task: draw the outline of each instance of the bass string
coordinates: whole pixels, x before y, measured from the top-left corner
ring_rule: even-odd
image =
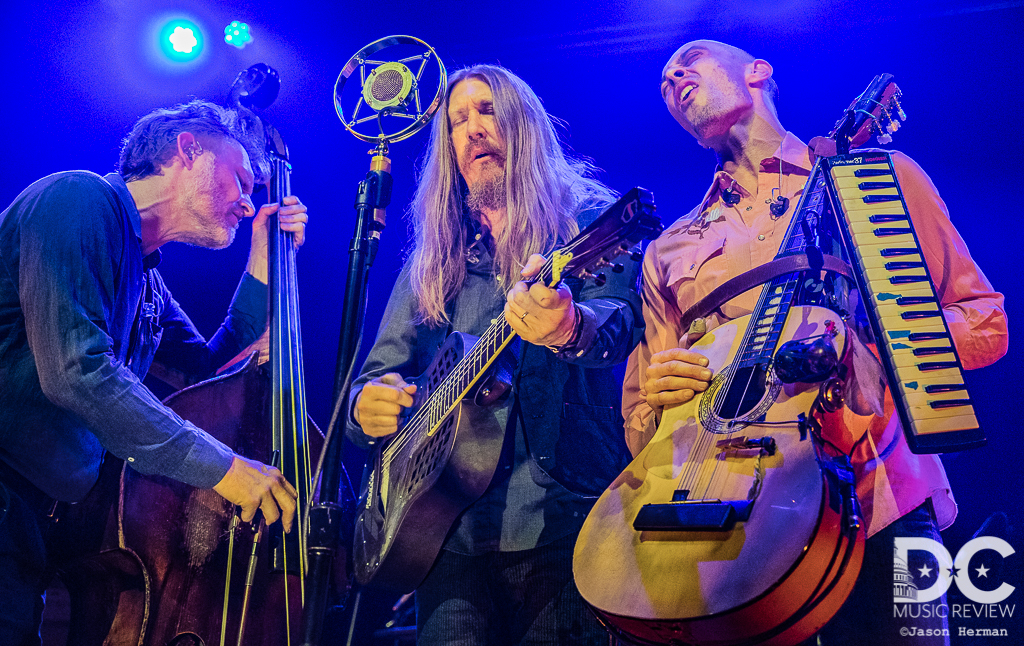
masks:
[[[306,505],[297,510],[296,519],[297,537],[300,555],[307,554],[307,533],[303,526],[304,510],[312,501],[313,491],[311,461],[309,449],[309,439],[308,419],[306,407],[302,350],[297,278],[297,256],[293,233],[285,236],[286,261],[288,265],[289,286],[288,293],[292,323],[289,327],[289,333],[294,335],[293,342],[289,343],[289,349],[294,355],[290,365],[295,386],[292,390],[293,403],[292,418],[292,441],[294,465],[297,484],[302,483],[304,492],[300,489],[299,505],[306,499]],[[306,563],[304,558],[299,558],[299,565],[302,599],[304,604]]]
[[[288,383],[286,398],[280,410],[290,412],[290,423],[282,419],[281,434],[290,434],[291,445],[286,443],[286,436],[279,439],[281,447],[288,447],[300,504],[296,517],[296,537],[298,552],[299,589],[301,600],[304,604],[306,569],[305,559],[301,557],[306,551],[306,533],[303,524],[303,503],[310,504],[312,493],[308,439],[308,429],[306,421],[301,349],[301,334],[298,301],[296,251],[293,233],[278,229],[278,242],[279,258],[283,261],[282,278],[285,309],[282,318],[289,324],[282,326],[280,348],[287,353],[287,360],[280,364],[282,376]],[[289,545],[292,541],[288,534],[282,533],[284,570],[289,572]],[[287,607],[290,603],[287,575],[284,580]],[[290,610],[286,614],[286,623],[290,621]]]
[[[301,348],[297,293],[294,235],[280,229],[278,217],[272,220],[275,249],[275,267],[271,269],[275,275],[273,353],[272,359],[277,368],[272,390],[277,413],[272,415],[271,428],[275,444],[283,449],[289,446],[287,440],[291,438],[290,451],[283,450],[278,467],[285,471],[285,460],[290,460],[301,506],[310,496],[308,447],[305,441],[308,431],[306,424],[304,390],[301,366]],[[305,547],[302,507],[296,513],[296,530],[299,554],[303,554]],[[292,541],[283,531],[281,536],[285,573],[289,570],[289,547]],[[290,623],[291,603],[288,587],[288,576],[283,577],[285,592],[285,624]],[[300,591],[304,596],[305,558],[299,558]],[[262,535],[265,521],[261,519],[261,527],[256,536]],[[280,195],[285,187],[278,186]]]

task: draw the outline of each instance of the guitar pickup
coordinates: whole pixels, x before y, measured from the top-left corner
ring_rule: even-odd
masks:
[[[632,525],[638,531],[730,531],[738,521],[746,521],[749,517],[752,506],[752,501],[695,500],[661,503],[652,503],[644,505],[638,513]]]

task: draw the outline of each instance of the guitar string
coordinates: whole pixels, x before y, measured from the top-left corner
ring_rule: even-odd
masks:
[[[457,400],[459,395],[463,395],[467,387],[462,381],[466,376],[480,371],[479,356],[482,352],[471,352],[456,367],[452,374],[446,377],[438,391],[444,395],[433,399],[449,402],[440,407],[434,405],[421,407],[420,412],[433,413],[432,417],[426,416],[428,427],[432,427],[443,419]],[[483,334],[481,340],[473,349],[482,349],[493,343],[495,349],[512,340],[506,338],[515,334],[504,319],[500,319],[498,323]],[[409,429],[409,433],[404,433],[389,444],[393,449],[384,456],[390,464],[395,453],[405,447],[408,441],[420,433],[425,416],[416,414],[402,430]],[[564,252],[571,251],[594,238],[594,233],[584,234],[560,249]],[[550,271],[552,260],[548,258],[541,272]],[[469,360],[475,355],[476,361]]]
[[[467,376],[478,370],[481,355],[485,349],[491,347],[498,336],[508,336],[507,325],[501,325],[505,321],[496,322],[481,337],[474,347],[441,382],[434,392],[429,395],[427,401],[404,426],[401,434],[389,443],[386,458],[388,465],[396,453],[404,448],[408,442],[420,435],[424,424],[429,430],[443,419],[443,413],[451,408],[453,395],[465,390],[467,386],[463,382]]]
[[[696,490],[706,470],[705,464],[711,457],[718,438],[722,435],[731,435],[714,433],[701,426],[698,437],[691,454],[695,459],[687,461],[691,468],[684,471],[679,480],[676,488],[682,490],[687,488],[696,499]],[[723,385],[717,392],[724,394],[729,392],[734,382],[737,371],[735,367],[729,372]],[[740,347],[747,347],[753,328],[749,328],[745,331],[743,340]],[[755,312],[759,311],[768,290],[764,289],[755,308]],[[717,404],[720,400],[715,396],[711,403],[713,415],[718,416]]]
[[[474,346],[474,350],[461,361],[452,372],[450,376],[445,378],[437,391],[441,394],[434,401],[451,399],[454,390],[456,396],[466,389],[461,382],[468,373],[479,371],[480,359],[478,355],[486,348],[496,341],[496,337],[503,338],[509,336],[511,331],[504,319],[500,319],[481,336],[480,341]],[[436,404],[430,407],[430,412],[435,412],[435,417],[439,415]],[[550,259],[545,265],[543,269],[550,269]],[[446,410],[452,405],[447,403],[441,407]],[[430,426],[441,420],[432,420]],[[425,405],[422,410],[428,409]]]
[[[428,426],[433,426],[433,415],[438,400],[446,400],[453,388],[452,384],[460,380],[477,358],[478,351],[474,352],[477,348],[484,347],[493,341],[493,337],[500,331],[500,326],[497,321],[481,335],[479,342],[455,367],[441,382],[421,408],[420,407],[403,427],[402,431],[388,444],[387,451],[389,455],[394,453],[403,448],[407,437],[411,438],[417,434],[412,431],[417,431],[425,420]]]
[[[403,427],[403,431],[410,429],[388,444],[392,454],[403,448],[406,442],[417,434],[411,431],[419,431],[424,421],[427,423],[428,428],[434,426],[439,416],[438,409],[448,409],[450,405],[448,401],[453,391],[464,389],[461,385],[462,379],[473,370],[474,366],[479,362],[479,355],[483,349],[490,345],[498,334],[503,332],[501,322],[497,321],[492,326],[488,328],[474,347],[441,382],[425,403]],[[440,406],[436,405],[438,401],[443,402]]]
[[[783,326],[789,311],[802,273],[798,272],[778,277],[761,293],[755,313],[762,313],[759,317],[752,319],[757,328],[764,315],[765,299],[771,300],[778,294],[778,303],[771,306],[778,308],[772,316],[772,324],[767,330],[765,342],[774,337],[773,352],[778,342],[778,336],[782,331],[774,332],[780,321]],[[803,224],[806,219],[808,211],[813,211],[819,207],[821,201],[819,164],[816,164],[806,185],[811,186],[806,199],[798,206],[797,213],[788,226],[781,247],[784,252],[789,252],[802,246],[806,247],[806,241],[803,231]],[[724,460],[715,460],[705,491],[705,498],[715,485],[716,477]],[[741,406],[754,382],[755,373],[753,370],[748,377],[736,406]],[[748,345],[754,334],[754,328],[750,328],[743,340],[744,355],[750,352]],[[769,357],[764,384],[769,387],[771,356]],[[766,346],[762,344],[759,355],[764,355]],[[726,441],[726,448],[731,445],[731,441]],[[739,370],[738,365],[733,375]],[[745,360],[753,360],[753,356]]]
[[[695,459],[687,460],[691,467],[682,471],[676,489],[689,489],[693,495],[703,479],[707,475],[707,483],[700,498],[707,498],[714,485],[716,476],[722,460],[714,459],[715,447],[724,442],[723,446],[728,447],[736,431],[728,433],[714,433],[699,426],[699,435],[691,454]],[[715,399],[711,403],[713,415],[718,416],[717,403],[721,401],[719,397],[729,393],[734,386],[741,364],[749,360],[744,356],[749,354],[751,341],[754,336],[754,331],[763,317],[762,313],[746,330],[740,347],[744,349],[722,386],[717,390]],[[777,289],[791,280],[789,274],[770,283],[760,294],[754,313],[764,312],[766,302],[775,296]],[[799,225],[800,217],[792,219],[782,246],[785,251],[793,247],[795,238],[803,238]],[[747,396],[753,381],[754,373],[748,375],[737,405],[739,408]],[[783,288],[778,306],[781,310],[787,289]],[[773,324],[768,328],[770,337],[779,313],[778,310],[773,317]],[[714,460],[708,476],[705,464],[710,459]],[[807,208],[802,208],[797,211],[802,214]]]
[[[778,303],[771,306],[778,308],[772,317],[772,324],[768,329],[766,342],[774,336],[774,343],[768,353],[763,343],[758,353],[747,361],[756,357],[767,358],[765,381],[766,393],[770,392],[771,364],[782,328],[775,332],[776,325],[785,325],[802,273],[801,271],[778,278],[770,283],[769,288],[762,291],[762,296],[771,300],[778,294]],[[820,174],[816,163],[806,185],[811,187],[807,195],[791,220],[781,247],[784,252],[789,253],[796,249],[806,248],[807,241],[803,231],[803,225],[806,221],[808,212],[815,212],[821,207],[821,184],[819,180]],[[724,460],[715,460],[706,489],[708,493],[715,485],[716,477]],[[753,384],[755,372],[751,371],[739,400],[739,406],[745,400]],[[765,305],[760,298],[755,313],[762,312]],[[747,425],[743,425],[737,432],[745,429]]]
[[[425,417],[430,421],[429,426],[433,426],[439,420],[429,420],[428,413],[435,412],[435,417],[439,416],[436,405],[428,406],[430,399],[443,400],[450,398],[453,390],[464,391],[464,386],[457,386],[466,375],[474,369],[474,364],[479,362],[477,348],[484,348],[495,341],[495,337],[499,335],[503,338],[509,335],[511,330],[504,319],[500,319],[486,331],[474,348],[442,382],[437,391],[442,394],[437,397],[429,397],[428,401],[406,425],[403,429],[417,430]],[[403,441],[397,439],[388,445],[397,447],[388,456],[389,462],[394,453],[403,448],[408,440]],[[562,250],[571,250],[590,238],[589,234],[566,246]],[[551,259],[547,259],[541,273],[551,269]],[[417,434],[412,432],[405,434],[410,438]],[[443,409],[449,409],[451,404],[444,404]]]
[[[703,426],[699,426],[698,436],[691,454],[692,459],[687,461],[691,469],[684,469],[675,488],[682,490],[689,489],[696,499],[697,488],[706,470],[705,464],[711,457],[719,437],[732,435],[715,433],[705,429]],[[734,367],[727,375],[724,383],[717,391],[711,403],[712,410],[711,414],[718,417],[718,405],[720,401],[719,397],[729,392],[735,382],[738,367]],[[744,337],[740,344],[740,348],[747,348],[754,327],[750,325],[744,333]],[[762,290],[754,310],[755,313],[760,311],[770,289]],[[734,365],[742,362],[742,353],[740,359],[734,362]]]
[[[441,420],[455,402],[446,403],[454,397],[464,393],[468,386],[462,384],[463,379],[474,372],[474,359],[478,359],[476,349],[489,346],[499,333],[504,337],[516,334],[502,317],[485,332],[472,351],[458,363],[451,373],[443,379],[437,391],[443,395],[436,398],[431,394],[424,406],[420,408],[403,428],[401,433],[386,447],[384,457],[389,465],[397,452],[403,449],[410,440],[417,436],[425,417],[429,419],[428,413],[433,412],[438,419],[431,420],[430,427]],[[585,234],[561,248],[562,252],[573,251],[591,238],[593,234]],[[552,269],[552,258],[547,258],[540,272],[542,276]],[[444,411],[438,412],[437,407],[430,405],[430,399],[445,401]]]
[[[769,301],[778,296],[780,300],[779,311],[773,315],[770,330],[780,322],[785,320],[785,315],[788,315],[789,307],[781,307],[787,298],[792,298],[793,288],[798,281],[799,274],[790,274],[770,283],[770,289],[766,291]],[[707,484],[707,492],[715,488],[723,459],[714,460],[714,465]],[[742,395],[738,398],[740,402],[744,401],[754,383],[754,373],[752,372],[748,375]],[[733,445],[734,435],[746,429],[751,424],[745,423],[738,429],[728,435],[728,440],[722,449],[727,451]],[[766,388],[769,384],[769,377],[766,375]],[[764,354],[764,348],[756,356]],[[754,357],[750,357],[745,360],[750,362]],[[705,497],[710,497],[710,493],[705,493]],[[784,316],[781,310],[785,310]]]
[[[764,297],[773,298],[777,290],[779,294],[778,309],[773,316],[772,324],[767,335],[776,337],[768,358],[765,382],[767,394],[771,376],[770,371],[775,349],[778,344],[778,338],[781,334],[781,327],[776,333],[773,328],[780,323],[784,325],[789,313],[803,272],[796,272],[772,281],[768,289],[763,290],[755,313],[762,311]],[[807,196],[791,221],[781,247],[787,253],[797,249],[806,248],[808,241],[804,235],[803,226],[807,219],[807,213],[815,213],[821,208],[824,186],[820,178],[819,164],[816,163],[806,185],[810,187]],[[707,498],[715,483],[716,477],[724,460],[715,460],[703,497]],[[754,371],[748,377],[739,401],[740,406],[746,398],[753,383]],[[743,343],[745,348],[750,337],[749,330]],[[758,355],[765,355],[765,346],[762,345]],[[745,424],[740,430],[746,429]]]
[[[777,311],[771,316],[771,323],[766,334],[766,342],[773,334],[773,330],[780,320],[784,320],[782,303],[789,289],[788,285],[791,281],[791,275],[787,275],[771,282],[763,291],[754,312],[764,312],[772,307],[778,307]],[[753,339],[760,335],[756,331],[757,327],[765,318],[763,314],[758,319],[751,318],[753,324],[747,329],[742,347],[746,348],[737,362],[737,368],[731,375],[734,379],[739,369],[758,365],[756,359],[764,355],[765,351],[764,342],[760,342],[762,347],[754,354],[752,345]],[[755,380],[756,373],[752,370],[747,376],[741,394],[738,398],[737,406],[741,406],[746,399]],[[711,473],[708,479],[704,497],[708,497],[711,490],[715,484],[715,480],[723,459],[716,459],[713,463]],[[746,425],[725,435],[724,448],[732,446],[733,436],[746,428]],[[778,305],[770,305],[776,296],[780,297]],[[753,362],[752,366],[743,365]],[[730,387],[735,387],[735,380]],[[717,447],[720,442],[714,442]]]

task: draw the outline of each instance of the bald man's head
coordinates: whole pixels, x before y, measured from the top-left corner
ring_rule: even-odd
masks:
[[[663,70],[662,79],[662,90],[664,99],[664,82],[670,67],[679,60],[687,52],[694,47],[703,47],[721,56],[723,60],[728,60],[742,67],[758,60],[746,51],[731,45],[718,41],[701,39],[693,41],[680,47],[670,59]],[[774,108],[778,106],[779,90],[776,82],[772,76],[764,85],[764,91]]]
[[[736,47],[713,40],[695,40],[679,48],[664,67],[662,78],[661,93],[672,116],[705,147],[716,147],[733,125],[750,119],[756,111],[765,111],[765,117],[776,120],[774,102],[776,89],[771,79],[772,69],[768,63]]]

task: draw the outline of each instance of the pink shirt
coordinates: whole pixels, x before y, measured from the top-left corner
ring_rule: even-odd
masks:
[[[702,205],[667,228],[647,250],[643,268],[645,338],[630,357],[625,377],[623,409],[627,445],[635,456],[653,436],[657,426],[643,390],[646,371],[653,353],[681,346],[680,314],[724,281],[772,260],[778,251],[813,165],[808,147],[788,132],[776,153],[761,162],[758,177],[758,199],[752,201],[737,183],[734,187],[745,199],[733,207],[721,201],[721,190],[732,186],[732,176],[719,169]],[[1002,294],[997,293],[970,256],[931,180],[913,160],[898,152],[893,155],[896,172],[944,313],[963,366],[968,369],[990,365],[1007,351],[1007,331]],[[931,498],[940,528],[951,525],[957,509],[942,465],[937,456],[911,454],[887,391],[884,416],[860,416],[845,408],[824,422],[826,439],[851,454],[857,481],[857,490],[870,536]],[[761,290],[756,288],[729,301],[706,319],[708,331],[726,321],[752,313]],[[775,190],[790,199],[790,207],[781,218],[773,219],[765,199]]]

